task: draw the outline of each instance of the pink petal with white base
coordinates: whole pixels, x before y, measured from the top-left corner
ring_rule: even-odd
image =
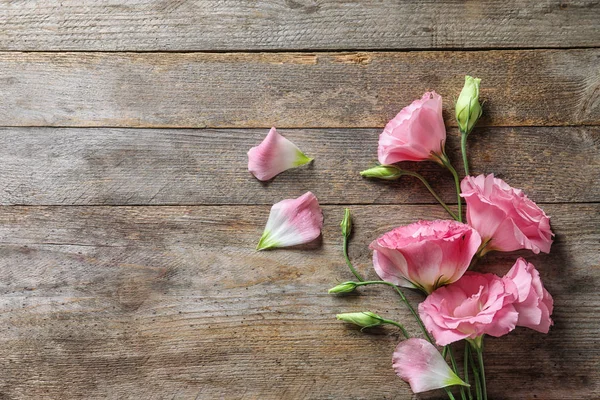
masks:
[[[279,134],[275,128],[271,128],[270,132],[260,145],[252,148],[248,152],[248,170],[258,179],[262,181],[268,180],[283,172],[288,169],[297,167],[309,163],[313,159],[308,157],[295,145],[290,141]]]
[[[470,386],[463,381],[453,372],[437,349],[430,343],[425,340],[417,338],[411,338],[400,343],[396,348],[393,355],[393,367],[397,375],[410,384],[411,390],[415,393],[419,393],[454,385]]]
[[[272,206],[270,214],[265,229],[256,250],[262,250],[271,248],[286,247],[307,243],[319,237],[323,223],[323,219],[322,212],[317,199],[310,191],[296,199],[287,199],[279,202]]]

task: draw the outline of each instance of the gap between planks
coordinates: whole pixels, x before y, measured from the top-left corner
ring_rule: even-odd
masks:
[[[438,47],[426,48],[428,47],[414,48],[372,48],[368,47],[324,49],[312,48],[307,48],[297,49],[293,48],[271,49],[243,49],[245,48],[220,50],[216,49],[208,50],[113,50],[44,50],[45,49],[35,50],[5,49],[0,48],[0,53],[94,53],[105,54],[123,53],[146,54],[209,54],[246,53],[250,54],[271,53],[346,53],[363,52],[396,53],[429,52],[435,51],[440,52],[475,52],[498,51],[524,51],[547,50],[575,50],[600,49],[600,45],[590,45],[588,46],[568,46],[564,47],[556,46],[543,46],[505,47],[494,47],[490,48],[480,47],[467,48],[455,47],[450,48]]]

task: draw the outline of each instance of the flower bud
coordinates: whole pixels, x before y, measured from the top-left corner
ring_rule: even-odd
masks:
[[[344,216],[340,224],[343,236],[347,238],[350,236],[352,228],[352,223],[350,211],[347,207],[344,212]]]
[[[358,283],[350,281],[346,282],[342,283],[330,289],[329,289],[328,293],[332,294],[341,293],[348,293],[353,292],[356,288]]]
[[[394,180],[398,178],[403,175],[403,171],[399,168],[395,166],[391,165],[378,165],[374,167],[361,172],[360,171],[361,176],[368,178],[374,178],[388,180]]]
[[[367,312],[337,314],[336,319],[351,323],[352,323],[363,328],[374,327],[382,324],[384,319],[376,314],[367,311]]]
[[[479,100],[479,88],[481,79],[472,77],[467,75],[465,78],[465,84],[460,94],[455,106],[456,118],[461,132],[466,134],[470,132],[482,113],[482,109]]]

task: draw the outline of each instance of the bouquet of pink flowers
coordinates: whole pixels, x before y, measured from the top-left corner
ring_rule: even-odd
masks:
[[[470,176],[467,152],[467,140],[482,112],[479,96],[480,79],[468,76],[456,104],[455,114],[461,136],[461,147],[465,176],[461,181],[445,152],[446,130],[442,115],[442,98],[436,92],[429,92],[402,110],[386,126],[379,138],[378,156],[379,164],[361,173],[364,177],[391,180],[407,175],[419,179],[448,213],[451,220],[420,221],[393,229],[371,242],[374,269],[381,280],[367,281],[357,272],[348,256],[348,244],[352,228],[350,210],[346,209],[341,223],[344,258],[356,280],[341,283],[329,290],[332,295],[353,292],[359,287],[376,284],[389,286],[395,290],[416,320],[422,331],[422,338],[411,338],[401,323],[385,319],[372,312],[337,314],[338,319],[358,325],[363,329],[388,324],[398,327],[407,339],[397,345],[392,358],[392,365],[398,376],[409,383],[414,393],[444,388],[450,400],[455,398],[449,387],[458,386],[461,399],[487,399],[483,353],[485,336],[500,337],[520,326],[547,333],[552,323],[553,299],[543,285],[536,267],[520,257],[505,276],[471,271],[479,259],[491,251],[508,252],[523,249],[548,253],[553,240],[549,217],[520,190],[491,175]],[[258,246],[258,250],[302,244],[315,239],[320,235],[323,219],[316,197],[309,192],[297,199],[284,200],[274,205]],[[280,135],[273,128],[263,143],[249,151],[249,169],[259,180],[270,179],[285,170],[311,162],[294,144]],[[422,175],[401,168],[395,163],[430,160],[449,170],[455,181],[458,206],[456,212],[444,203]],[[405,297],[401,288],[419,290],[425,297],[416,310]],[[466,340],[461,375],[453,351],[453,344]],[[466,203],[466,223],[463,222],[462,200]]]

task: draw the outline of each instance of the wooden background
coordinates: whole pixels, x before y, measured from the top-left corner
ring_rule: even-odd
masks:
[[[554,326],[548,336],[520,328],[506,337],[487,340],[487,370],[490,399],[600,399],[599,301],[600,267],[600,1],[505,0],[501,1],[182,0],[0,0],[0,399],[443,399],[438,391],[416,398],[391,369],[391,354],[400,337],[398,330],[385,328],[363,333],[334,319],[335,313],[368,310],[405,322],[412,333],[419,334],[408,313],[387,288],[367,288],[349,297],[328,296],[326,289],[351,277],[341,257],[339,223],[345,206],[355,214],[355,232],[349,253],[364,274],[374,278],[367,243],[385,231],[418,218],[446,217],[421,185],[408,178],[392,183],[365,181],[357,174],[376,160],[377,136],[387,121],[426,90],[434,89],[444,96],[450,157],[461,167],[452,106],[467,73],[481,78],[486,113],[469,142],[473,173],[493,172],[527,193],[551,215],[556,238],[551,255],[499,254],[489,257],[481,267],[503,274],[519,255],[536,264],[555,301]],[[322,239],[299,249],[254,252],[272,203],[309,191],[316,193],[324,209],[325,223]],[[273,125],[316,160],[313,165],[286,172],[264,185],[248,174],[246,151],[259,142]],[[407,165],[427,176],[448,202],[454,201],[450,176],[431,163]],[[413,303],[422,300],[417,293],[408,294]]]

